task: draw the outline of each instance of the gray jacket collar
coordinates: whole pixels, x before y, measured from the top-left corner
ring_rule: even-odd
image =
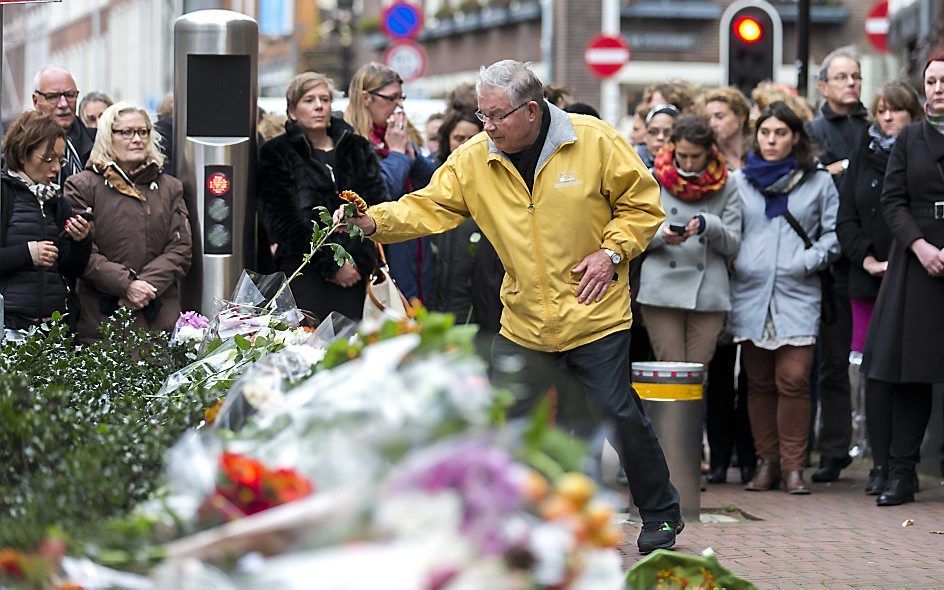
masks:
[[[543,165],[560,146],[577,140],[573,125],[568,114],[557,107],[545,101],[550,113],[550,124],[547,136],[535,169],[535,176],[539,172]],[[497,149],[489,137],[488,142],[490,160],[493,153],[499,157],[509,157],[505,153]]]

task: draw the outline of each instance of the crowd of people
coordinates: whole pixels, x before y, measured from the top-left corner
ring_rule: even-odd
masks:
[[[821,459],[811,481],[833,482],[851,462],[850,350],[863,353],[868,438],[874,461],[866,490],[881,507],[911,501],[919,488],[915,469],[931,409],[931,384],[944,382],[944,315],[933,311],[944,298],[944,84],[944,53],[933,53],[924,69],[924,106],[915,90],[900,80],[883,85],[864,107],[860,64],[853,49],[841,47],[824,58],[817,83],[824,102],[817,111],[788,87],[766,81],[747,96],[733,87],[698,89],[682,81],[648,86],[623,136],[562,87],[541,85],[524,65],[506,60],[482,69],[478,84],[459,85],[446,98],[446,111],[425,122],[426,138],[403,111],[404,82],[394,70],[377,63],[364,64],[352,77],[343,114],[331,107],[339,91],[328,77],[312,71],[297,75],[287,87],[285,119],[262,118],[257,183],[258,218],[271,269],[291,273],[306,257],[315,207],[338,210],[341,190],[354,190],[372,207],[363,227],[371,240],[336,232],[330,240],[344,247],[354,260],[338,267],[330,250],[317,252],[292,288],[298,306],[321,318],[334,311],[360,320],[368,282],[385,263],[403,295],[495,335],[493,358],[523,355],[543,369],[526,378],[525,407],[557,380],[548,365],[573,373],[586,396],[593,413],[613,421],[621,460],[645,521],[640,550],[670,545],[683,526],[660,447],[634,393],[626,404],[630,360],[691,361],[706,366],[707,482],[723,484],[735,459],[746,490],[810,494],[805,474],[814,440]],[[6,328],[25,329],[64,311],[80,342],[93,342],[103,321],[121,306],[132,310],[138,327],[169,331],[181,311],[177,287],[190,268],[192,239],[182,183],[173,176],[173,121],[167,104],[156,122],[145,109],[93,92],[82,97],[70,72],[48,66],[34,79],[33,108],[9,124],[4,141],[0,227],[0,283]]]

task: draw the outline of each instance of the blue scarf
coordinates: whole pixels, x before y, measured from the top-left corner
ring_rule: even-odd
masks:
[[[869,147],[873,152],[877,152],[881,151],[889,154],[895,142],[896,136],[892,136],[884,135],[880,130],[877,125],[873,124],[868,129],[868,133],[871,139]]]
[[[768,219],[781,215],[787,210],[787,201],[790,190],[781,192],[770,187],[798,168],[798,164],[793,155],[778,161],[771,162],[766,160],[752,151],[748,155],[746,165],[740,170],[748,182],[759,190],[766,200],[765,214]],[[795,187],[795,183],[788,183],[791,191]]]

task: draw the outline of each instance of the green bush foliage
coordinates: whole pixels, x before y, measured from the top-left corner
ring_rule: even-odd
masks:
[[[74,550],[84,551],[85,545],[124,535],[110,518],[126,516],[137,503],[149,497],[162,480],[164,453],[186,428],[199,421],[205,408],[215,400],[213,392],[163,397],[156,396],[169,373],[180,367],[185,359],[170,346],[167,335],[133,330],[130,312],[124,310],[102,327],[102,340],[90,346],[75,346],[66,325],[59,318],[31,333],[23,343],[4,342],[0,350],[0,523],[0,547],[9,546],[30,550],[53,531],[66,534]]]

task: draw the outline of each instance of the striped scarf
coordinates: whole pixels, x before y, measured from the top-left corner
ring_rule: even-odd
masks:
[[[934,113],[930,110],[928,105],[926,103],[925,108],[926,119],[929,124],[933,127],[940,133],[944,134],[944,114],[940,114]]]
[[[654,166],[654,175],[661,185],[667,191],[683,201],[690,202],[698,202],[710,196],[725,186],[727,180],[728,172],[723,157],[717,149],[712,149],[707,166],[698,176],[685,176],[679,173],[675,160],[675,145],[670,142],[661,149],[655,159]]]

